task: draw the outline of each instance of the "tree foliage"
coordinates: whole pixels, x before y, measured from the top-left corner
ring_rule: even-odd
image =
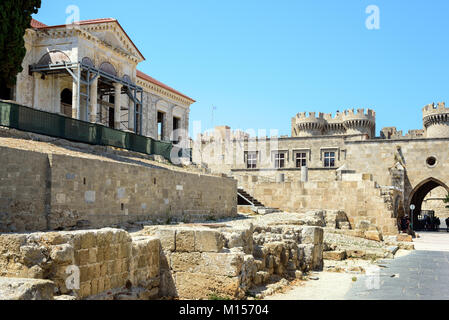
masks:
[[[26,53],[24,35],[27,28],[30,28],[32,16],[32,14],[36,14],[41,5],[41,0],[1,0],[0,3],[0,88],[13,86],[16,82],[16,77],[23,69],[21,65]]]

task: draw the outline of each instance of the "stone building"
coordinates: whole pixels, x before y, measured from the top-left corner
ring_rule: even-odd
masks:
[[[410,131],[406,136],[395,128],[384,128],[377,138],[375,112],[371,110],[346,111],[335,115],[316,113],[300,113],[292,119],[292,137],[253,137],[242,132],[234,132],[228,127],[219,127],[212,133],[200,135],[194,142],[193,161],[207,166],[211,171],[229,174],[239,181],[239,185],[266,205],[292,212],[311,209],[345,209],[354,224],[363,219],[375,222],[388,233],[397,232],[397,218],[409,212],[410,205],[415,204],[418,213],[428,193],[439,186],[449,193],[449,110],[443,102],[423,107],[423,129]],[[378,197],[378,204],[371,203]]]
[[[23,71],[17,77],[17,82],[9,98],[19,104],[41,110],[59,114],[76,119],[102,124],[112,128],[130,131],[159,140],[188,143],[189,114],[191,105],[196,101],[138,70],[137,67],[145,58],[116,19],[98,19],[94,20],[81,21],[75,24],[48,26],[33,19],[25,35],[26,56],[23,61]]]

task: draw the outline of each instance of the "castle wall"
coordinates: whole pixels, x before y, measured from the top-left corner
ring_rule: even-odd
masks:
[[[293,181],[299,181],[301,175],[300,168],[296,168],[296,161],[295,156],[296,152],[306,153],[307,157],[307,165],[309,169],[309,176],[311,180],[317,180],[335,178],[335,170],[345,163],[346,156],[345,139],[357,139],[361,140],[362,136],[347,137],[341,136],[327,136],[325,137],[284,138],[272,139],[246,140],[208,140],[201,142],[199,140],[195,141],[193,152],[193,161],[196,163],[204,163],[212,172],[221,173],[231,173],[235,176],[253,175],[257,175],[274,180],[277,174],[282,173],[289,179]],[[247,169],[247,164],[245,161],[245,152],[250,151],[258,151],[257,165],[257,169]],[[276,170],[273,153],[282,152],[286,154],[285,161],[285,168]],[[330,151],[335,152],[335,166],[331,168],[325,168],[324,163],[324,153]]]
[[[32,153],[9,148],[1,148],[0,159],[5,164],[0,171],[2,184],[0,197],[2,208],[0,231],[5,232],[40,231],[51,230],[72,228],[80,225],[97,228],[126,223],[161,219],[165,222],[175,218],[181,220],[197,219],[211,217],[217,218],[234,216],[237,212],[236,180],[160,169],[149,166],[128,164],[53,154]]]
[[[389,169],[393,167],[398,161],[403,163],[406,170],[405,193],[405,201],[406,207],[408,207],[412,191],[421,183],[430,177],[438,180],[449,186],[449,149],[448,147],[449,139],[415,139],[413,140],[384,140],[357,142],[346,142],[347,154],[347,169],[355,170],[360,173],[368,173],[373,174],[375,181],[384,186],[391,186],[391,177]],[[430,157],[434,157],[438,160],[434,167],[430,167],[425,161]]]
[[[394,192],[388,193],[377,187],[368,174],[358,181],[326,181],[301,183],[297,182],[275,183],[252,183],[244,184],[243,187],[254,197],[260,201],[266,206],[280,209],[289,212],[303,212],[313,210],[342,210],[347,214],[353,229],[362,220],[369,221],[379,227],[384,234],[395,234],[398,232],[396,214],[393,207],[386,204],[392,203],[395,196]]]
[[[445,137],[449,137],[449,123],[438,123],[440,124],[435,124],[431,126],[426,130],[426,134],[427,138],[432,138],[437,137],[435,138]]]
[[[49,177],[49,161],[47,155],[39,153],[8,148],[0,147],[0,157],[2,164],[0,167],[0,232],[8,232],[42,230],[46,230],[47,226],[47,205],[49,200],[46,191],[46,187]]]
[[[8,234],[0,235],[0,276],[14,278],[48,279],[54,282],[55,288],[55,295],[65,295],[70,294],[82,299],[102,294],[104,299],[108,291],[122,290],[129,281],[133,287],[142,289],[142,293],[147,299],[157,297],[159,292],[160,272],[160,239],[149,237],[132,239],[126,231],[111,229],[50,233],[18,234]],[[17,259],[9,259],[13,254]],[[73,278],[73,282],[67,280]],[[68,283],[73,285],[68,287]]]

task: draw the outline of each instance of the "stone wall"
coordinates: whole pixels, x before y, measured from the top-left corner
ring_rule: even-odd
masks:
[[[128,163],[98,160],[89,158],[21,151],[10,148],[0,148],[0,159],[5,165],[0,170],[0,178],[2,182],[0,188],[0,232],[67,230],[83,228],[99,228],[133,222],[161,220],[165,223],[175,219],[185,221],[196,219],[232,217],[237,214],[237,183],[233,179],[169,170],[152,166],[136,160]]]
[[[233,134],[223,135],[216,131],[215,136],[200,137],[195,141],[193,149],[193,162],[206,164],[212,172],[225,173],[229,173],[234,170],[244,171],[246,173],[251,174],[256,171],[252,169],[248,170],[245,160],[245,152],[249,151],[254,152],[258,151],[257,164],[257,169],[270,169],[271,177],[276,175],[273,153],[278,152],[285,153],[285,169],[296,169],[295,152],[306,153],[307,161],[307,166],[311,169],[324,169],[324,152],[329,151],[335,152],[335,165],[332,169],[336,169],[344,164],[346,157],[345,140],[361,140],[365,137],[361,135],[351,136],[327,136],[295,138],[283,138],[234,140],[228,137]]]
[[[244,185],[245,190],[267,206],[290,212],[304,212],[310,210],[341,210],[346,212],[353,227],[363,220],[368,220],[372,223],[380,227],[383,233],[388,234],[394,234],[398,232],[394,209],[391,204],[394,197],[394,191],[378,188],[371,175],[364,175],[363,180],[357,181],[345,181],[313,182],[301,183],[297,182],[275,183],[262,183],[248,184]]]
[[[50,168],[48,156],[45,154],[8,148],[0,148],[0,157],[2,165],[0,167],[0,232],[9,232],[24,231],[43,230],[47,230],[47,214],[49,198],[46,187],[48,184],[50,176]]]
[[[105,229],[101,230],[47,233],[19,234],[8,234],[0,235],[0,277],[44,279],[53,281],[56,287],[55,296],[72,295],[79,299],[83,299],[104,294],[108,291],[130,287],[137,287],[142,288],[142,295],[147,298],[157,297],[159,284],[159,258],[160,240],[150,237],[133,239],[126,231],[113,229]],[[73,276],[74,281],[67,281]],[[70,283],[75,285],[71,288]]]
[[[365,172],[373,174],[375,181],[384,186],[391,186],[391,180],[390,169],[394,167],[397,162],[401,162],[406,170],[405,184],[404,188],[405,200],[404,198],[405,207],[408,208],[410,203],[412,193],[414,189],[427,179],[433,178],[447,185],[449,184],[449,152],[448,145],[449,139],[418,139],[414,140],[387,140],[356,142],[347,142],[347,169],[354,170],[360,173]],[[425,161],[430,157],[435,157],[437,161],[435,166],[429,166]]]
[[[292,224],[282,220],[277,224],[263,223],[251,224],[239,223],[239,225],[213,225],[209,227],[193,226],[159,227],[148,227],[141,233],[161,238],[162,247],[161,256],[161,274],[160,295],[164,297],[172,297],[186,299],[206,299],[212,297],[239,299],[244,298],[251,289],[286,277],[295,278],[308,271],[321,269],[323,265],[323,228],[294,225],[299,221],[294,218]]]

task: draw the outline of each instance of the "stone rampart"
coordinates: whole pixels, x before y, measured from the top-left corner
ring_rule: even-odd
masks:
[[[175,220],[185,221],[215,218],[231,217],[237,214],[237,182],[233,179],[158,168],[136,160],[128,163],[65,155],[33,152],[0,146],[0,158],[3,165],[0,169],[0,232],[25,232],[100,228],[138,222],[160,220],[164,222]]]

